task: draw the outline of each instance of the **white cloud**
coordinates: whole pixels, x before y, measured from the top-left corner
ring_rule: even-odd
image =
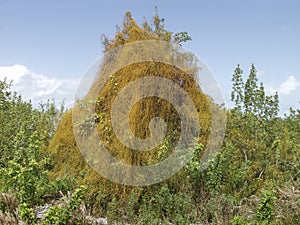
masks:
[[[16,84],[20,81],[20,78],[25,74],[29,73],[29,71],[26,66],[15,64],[17,65],[11,66],[1,66],[0,69],[0,80],[2,80],[3,81],[5,77],[9,80],[13,80],[15,85]]]
[[[23,96],[26,100],[31,100],[35,106],[36,105],[41,102],[45,102],[49,99],[55,99],[57,103],[65,100],[68,107],[70,107],[74,100],[76,90],[79,83],[79,79],[63,79],[50,77],[46,75],[34,73],[36,72],[29,70],[25,65],[16,65],[10,66],[0,66],[0,80],[2,80],[6,77],[8,81],[11,80],[13,81],[13,90],[17,92]]]
[[[277,86],[271,85],[266,87],[266,91],[268,95],[272,95],[276,93],[276,91],[279,95],[280,99],[280,111],[281,111],[280,115],[284,116],[284,113],[288,113],[290,107],[296,108],[300,107],[299,106],[297,102],[299,101],[297,96],[299,96],[299,92],[300,90],[297,90],[298,85],[299,87],[299,83],[297,80],[294,76],[290,76],[286,78],[286,80],[276,87]]]
[[[296,92],[298,85],[299,87],[299,83],[294,76],[289,76],[284,82],[280,84],[278,88],[276,88],[272,85],[271,85],[266,88],[267,94],[275,94],[277,91],[280,96],[289,96]]]
[[[289,95],[293,93],[297,88],[299,85],[299,83],[294,76],[290,76],[280,85],[279,90],[279,94],[284,95]]]

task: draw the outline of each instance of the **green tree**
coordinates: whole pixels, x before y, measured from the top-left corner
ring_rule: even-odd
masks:
[[[254,65],[255,64],[252,64],[249,76],[245,84],[244,95],[244,100],[245,112],[249,113],[250,112],[256,113],[257,111],[257,103],[258,99],[257,98],[258,90],[258,86],[257,84],[258,80],[257,75],[257,71]]]
[[[32,104],[23,100],[21,96],[11,91],[12,84],[5,80],[0,82],[0,119],[1,123],[0,130],[0,192],[6,192],[12,194],[20,203],[17,210],[24,221],[29,224],[34,224],[35,222],[33,206],[42,202],[44,194],[50,191],[50,187],[47,172],[52,166],[51,160],[48,156],[45,150],[53,134],[60,116],[63,112],[63,106],[59,111],[53,103],[40,104],[39,108],[33,108]]]
[[[28,147],[24,148],[17,152],[14,158],[8,162],[7,166],[1,169],[0,172],[2,183],[2,190],[7,191],[14,192],[22,203],[27,203],[31,205],[40,201],[44,193],[48,183],[47,175],[42,163],[40,163],[38,158],[40,146],[40,142],[38,134],[35,131],[30,138]]]
[[[0,167],[6,167],[8,162],[11,160],[16,160],[15,157],[20,158],[25,157],[26,149],[30,147],[30,143],[31,137],[34,133],[38,134],[40,141],[40,146],[44,149],[48,144],[53,134],[59,120],[64,110],[63,104],[60,109],[57,109],[54,102],[50,104],[49,100],[46,104],[40,104],[39,108],[33,108],[32,103],[24,101],[21,96],[10,90],[12,84],[5,80],[0,82],[0,119],[1,123],[0,130]],[[41,156],[46,153],[40,151],[41,155]]]
[[[143,24],[143,28],[150,33],[154,33],[155,34],[162,40],[170,42],[171,41],[176,43],[179,44],[192,40],[191,35],[190,37],[186,31],[184,31],[175,33],[168,31],[165,27],[165,19],[160,17],[158,13],[157,6],[155,9],[155,13],[152,19],[153,19],[153,23],[152,26],[145,20]]]
[[[244,84],[242,74],[243,74],[243,70],[241,69],[239,63],[234,71],[234,73],[232,77],[232,84],[231,101],[235,103],[235,107],[238,111],[242,110],[244,99]]]

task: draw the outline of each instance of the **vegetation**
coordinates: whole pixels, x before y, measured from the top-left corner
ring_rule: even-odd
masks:
[[[11,84],[5,80],[0,83],[0,224],[100,224],[104,221],[96,218],[106,217],[109,224],[230,224],[238,225],[257,224],[300,224],[300,191],[299,187],[300,165],[300,109],[290,109],[290,114],[279,117],[279,98],[277,94],[268,97],[262,83],[258,83],[257,72],[254,65],[251,66],[249,75],[245,77],[242,68],[238,65],[232,76],[232,92],[231,99],[234,105],[232,109],[218,108],[227,115],[227,128],[224,142],[216,157],[210,160],[206,169],[202,171],[199,159],[207,143],[212,115],[209,109],[212,100],[182,71],[177,71],[179,78],[186,81],[185,90],[190,94],[198,109],[203,131],[198,138],[193,157],[181,171],[164,182],[146,187],[134,187],[113,183],[100,176],[90,168],[81,155],[76,145],[72,124],[72,109],[65,112],[62,106],[60,110],[54,103],[49,102],[34,109],[32,104],[10,90]],[[122,148],[112,131],[109,117],[112,103],[116,92],[133,80],[137,79],[145,71],[152,75],[163,73],[168,78],[178,82],[173,76],[175,69],[161,63],[148,64],[138,63],[129,66],[115,73],[94,101],[83,101],[81,107],[86,110],[92,105],[96,107],[96,126],[100,135],[107,143],[115,157],[136,165],[144,165],[157,162],[167,156],[172,149],[178,133],[178,115],[170,105],[155,98],[151,98],[135,106],[131,114],[131,121],[144,121],[140,123],[133,123],[132,128],[137,136],[144,138],[149,134],[148,125],[151,118],[158,116],[168,121],[167,139],[163,145],[146,154],[138,154],[128,149]],[[123,23],[123,29],[118,29],[114,40],[104,37],[104,52],[127,43],[142,40],[158,40],[171,41],[181,44],[191,39],[186,32],[173,33],[165,29],[164,21],[155,13],[152,26],[146,22],[139,27],[128,12]],[[79,121],[78,126],[89,125],[89,120]],[[194,60],[193,56],[185,56],[183,60]],[[89,92],[93,92],[98,83],[96,82]]]

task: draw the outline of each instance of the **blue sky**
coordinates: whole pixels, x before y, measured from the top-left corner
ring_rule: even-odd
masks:
[[[5,76],[15,81],[15,89],[23,94],[26,98],[38,101],[54,97],[59,101],[64,98],[71,102],[76,86],[86,70],[101,54],[102,48],[100,38],[102,34],[113,37],[116,26],[121,24],[124,13],[129,10],[138,23],[142,23],[145,16],[150,22],[157,5],[160,16],[166,19],[166,28],[174,32],[186,31],[191,35],[193,40],[184,46],[191,51],[196,53],[210,68],[220,84],[226,102],[229,103],[229,99],[231,84],[231,76],[235,67],[239,63],[247,76],[253,62],[259,72],[259,79],[263,81],[269,93],[279,91],[282,112],[286,112],[290,106],[300,109],[300,0],[254,0],[250,1],[234,0],[220,0],[150,1],[127,0],[119,1],[81,0],[51,0],[47,1],[35,0],[18,1],[14,0],[0,0],[0,80]]]

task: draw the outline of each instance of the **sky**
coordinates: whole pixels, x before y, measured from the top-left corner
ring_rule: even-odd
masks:
[[[193,40],[183,45],[189,50],[195,53],[209,67],[219,84],[227,106],[230,107],[231,76],[238,63],[244,71],[244,79],[248,76],[252,62],[258,71],[259,80],[263,82],[268,94],[273,94],[277,91],[280,97],[281,114],[286,113],[290,107],[300,108],[300,0],[254,0],[250,1],[234,0],[215,0],[155,1],[121,0],[117,1],[101,0],[51,0],[47,1],[35,0],[0,0],[0,81],[6,77],[14,83],[13,90],[19,92],[27,100],[31,99],[35,104],[41,101],[54,98],[56,102],[60,102],[64,99],[69,106],[74,99],[78,84],[91,64],[102,55],[101,35],[104,34],[112,39],[116,30],[116,25],[121,25],[124,13],[129,10],[140,25],[146,18],[150,23],[157,5],[159,15],[165,19],[166,28],[174,32],[187,31]]]

